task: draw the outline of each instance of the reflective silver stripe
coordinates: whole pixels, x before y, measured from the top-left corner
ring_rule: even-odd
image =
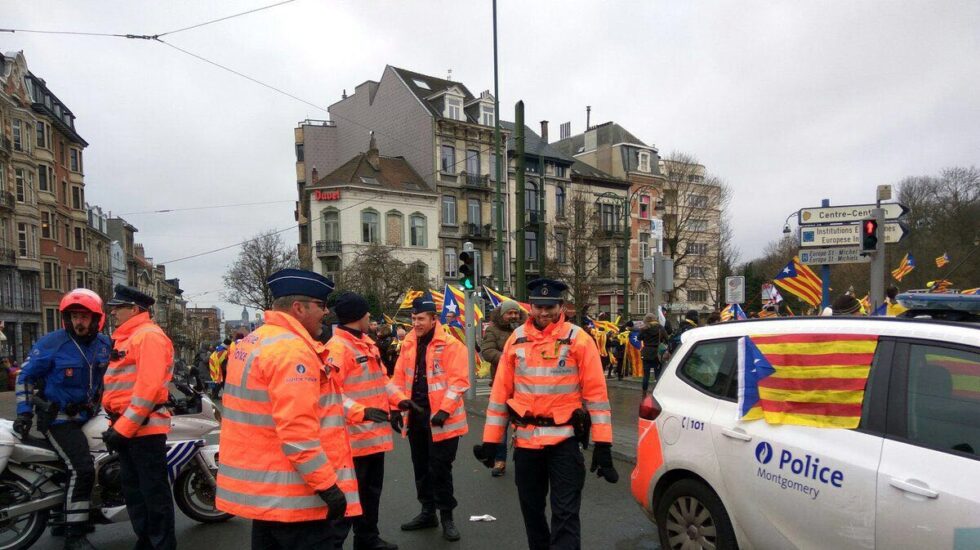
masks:
[[[525,325],[521,324],[523,325],[518,326],[513,332],[514,338],[520,338],[525,337]]]
[[[135,374],[137,371],[137,364],[129,364],[129,365],[114,367],[106,373],[111,376],[115,376],[127,374]]]
[[[517,393],[527,393],[541,395],[566,394],[579,392],[579,384],[562,384],[554,385],[518,383],[516,386]]]
[[[358,491],[343,491],[348,505],[355,504],[360,504],[360,499]]]
[[[363,449],[382,445],[393,441],[390,432],[389,434],[361,440],[353,439],[351,440],[350,445],[352,449]]]
[[[442,427],[432,426],[432,433],[445,433],[450,432],[461,429],[466,427],[466,421],[465,417],[458,421],[451,424],[446,424]]]
[[[450,389],[444,394],[444,398],[454,401],[458,400],[460,396],[461,395],[452,389]]]
[[[377,387],[362,390],[350,391],[345,391],[344,393],[345,397],[354,399],[371,397],[377,395],[386,393],[385,386],[379,386]]]
[[[299,339],[299,337],[293,334],[288,332],[283,333],[278,335],[272,336],[265,338],[261,341],[261,346],[269,345],[282,340],[295,339]]]
[[[341,394],[333,393],[328,393],[320,395],[319,400],[319,406],[324,407],[333,405],[342,404],[343,398]]]
[[[318,438],[314,440],[310,440],[284,443],[280,446],[283,453],[288,456],[294,454],[307,450],[321,448],[321,442]]]
[[[349,377],[344,380],[344,385],[350,385],[364,383],[373,381],[381,378],[381,373],[377,372],[371,372],[369,371],[355,377]],[[367,369],[366,365],[364,368]]]
[[[591,411],[596,410],[610,410],[610,404],[608,401],[598,402],[594,402],[586,401],[585,404],[586,409]]]
[[[347,481],[356,479],[356,473],[354,469],[350,467],[343,467],[336,470],[336,474],[338,481]]]
[[[320,423],[320,428],[331,428],[344,427],[347,423],[343,417],[335,415],[329,415],[321,418]]]
[[[504,413],[508,413],[507,409],[506,404],[489,401],[487,410],[497,412]]]
[[[132,389],[135,385],[135,381],[125,381],[123,382],[116,382],[106,383],[104,387],[104,391],[110,391]]]
[[[248,380],[253,362],[260,354],[261,346],[251,351],[246,359],[239,385],[226,380],[224,390],[225,393],[236,398],[265,403],[271,401],[267,389],[247,389]]]
[[[293,485],[298,484],[305,485],[306,483],[300,474],[293,470],[285,471],[254,470],[246,468],[241,468],[228,465],[223,462],[219,464],[219,476],[226,476],[230,478],[242,481],[246,481],[275,484],[280,485]]]
[[[532,429],[534,430],[517,429],[515,437],[519,439],[529,440],[535,437],[570,437],[574,435],[574,429],[570,426],[543,427],[539,426]]]
[[[551,367],[533,367],[519,366],[517,373],[518,375],[527,376],[578,376],[578,365],[566,365],[562,367],[555,366]],[[554,372],[559,369],[563,369],[569,371],[560,373]]]
[[[596,412],[594,411],[589,413],[593,424],[611,424],[611,414],[608,412]]]
[[[429,392],[443,390],[447,387],[445,382],[438,382],[434,383],[430,383],[428,386]]]
[[[123,417],[137,424],[137,425],[142,424],[146,416],[136,411],[131,407],[126,409],[123,415]]]
[[[155,402],[141,398],[142,397],[133,396],[130,402],[130,406],[136,406],[141,407],[152,408],[156,406]]]
[[[349,426],[348,425],[349,431],[352,435],[367,433],[383,427],[389,424],[386,422],[364,422],[366,423],[353,424]]]
[[[505,417],[488,416],[485,423],[486,425],[501,426],[507,426],[509,420]]]
[[[225,408],[222,415],[223,419],[227,419],[236,422],[258,426],[264,426],[273,427],[275,424],[272,416],[268,414],[243,412],[228,408]]]
[[[276,496],[249,494],[238,492],[219,486],[217,490],[217,498],[233,503],[265,509],[282,509],[295,510],[325,508],[326,504],[317,496]]]
[[[15,391],[19,393],[22,392],[26,392],[26,388],[24,383],[19,382],[15,384]]]
[[[327,458],[325,453],[322,450],[305,462],[299,463],[295,463],[294,465],[301,474],[309,475],[315,472],[322,467],[327,464]]]
[[[151,417],[145,425],[148,426],[171,426],[171,417]]]
[[[523,348],[518,348],[515,350],[515,354],[518,359],[518,372],[522,372],[527,370],[526,353]]]

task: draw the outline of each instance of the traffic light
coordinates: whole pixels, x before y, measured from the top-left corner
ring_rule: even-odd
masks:
[[[462,251],[459,256],[460,264],[459,268],[461,288],[465,290],[475,290],[479,279],[478,267],[476,264],[476,255],[472,242],[465,242]]]
[[[863,252],[873,252],[877,250],[878,238],[878,223],[876,219],[864,219],[861,224],[862,232],[862,236],[861,247]]]

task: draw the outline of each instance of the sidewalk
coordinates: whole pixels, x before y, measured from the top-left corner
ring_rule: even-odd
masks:
[[[613,423],[613,440],[612,452],[615,458],[635,464],[636,458],[638,436],[637,417],[641,394],[641,382],[639,378],[628,378],[621,381],[607,379],[607,384]],[[482,419],[485,418],[490,390],[488,380],[478,380],[476,389],[477,395],[475,399],[466,400],[467,412]],[[483,420],[470,422],[470,431],[483,430]]]

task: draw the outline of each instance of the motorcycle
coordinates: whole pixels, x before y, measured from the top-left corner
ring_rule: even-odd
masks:
[[[55,530],[64,525],[63,509],[69,478],[68,468],[47,440],[29,436],[21,440],[13,430],[13,421],[0,419],[0,550],[21,550],[31,547],[50,524]],[[181,381],[174,384],[185,397],[175,397],[173,391],[167,405],[173,414],[167,444],[167,465],[175,502],[183,514],[200,523],[215,523],[225,521],[233,517],[216,509],[215,504],[218,446],[206,443],[204,437],[220,430],[221,413],[209,398]],[[122,493],[118,455],[107,450],[100,436],[109,426],[109,418],[102,412],[82,426],[94,458],[96,476],[92,499],[91,521],[96,525],[129,521]]]

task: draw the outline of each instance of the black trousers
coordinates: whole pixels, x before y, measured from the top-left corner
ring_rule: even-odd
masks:
[[[659,381],[660,377],[659,361],[655,356],[650,358],[642,358],[642,365],[643,372],[642,383],[642,392],[647,393],[649,387],[651,371],[654,375],[655,381]]]
[[[373,546],[380,537],[378,526],[380,499],[383,488],[385,453],[379,452],[373,454],[352,458],[357,478],[359,496],[363,512],[361,516],[339,519],[333,522],[333,545],[338,550],[342,547],[352,526],[354,533],[354,547],[367,546]]]
[[[119,451],[120,473],[123,494],[133,529],[137,537],[137,542],[134,548],[138,550],[172,550],[176,548],[173,499],[167,468],[166,434],[130,438]]]
[[[251,545],[252,550],[332,550],[332,522],[324,519],[318,520],[292,523],[257,520],[252,520]]]
[[[431,429],[427,416],[417,416],[413,413],[409,423],[408,438],[410,445],[418,499],[424,511],[435,511],[450,512],[458,505],[454,495],[452,468],[458,450],[459,436],[433,443]]]
[[[85,524],[89,522],[90,502],[95,478],[94,461],[89,448],[88,441],[82,430],[82,424],[75,422],[67,422],[50,426],[45,434],[59,456],[65,461],[70,473],[65,510],[65,521],[69,524]]]
[[[581,548],[581,525],[579,513],[585,477],[584,457],[577,440],[570,438],[560,443],[537,450],[518,448],[514,449],[515,478],[530,550],[577,550]],[[551,522],[550,529],[545,514],[546,500],[550,489]]]

